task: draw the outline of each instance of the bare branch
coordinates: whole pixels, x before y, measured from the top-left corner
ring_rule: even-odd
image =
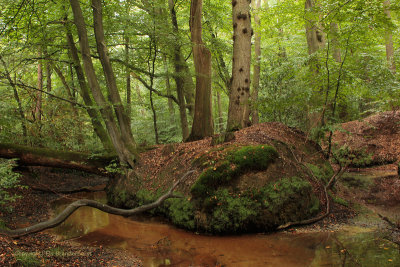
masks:
[[[191,174],[195,171],[192,170],[183,175],[179,180],[175,182],[171,188],[164,194],[155,201],[149,204],[144,205],[131,209],[121,209],[117,208],[92,200],[84,199],[76,201],[70,204],[60,213],[55,217],[44,222],[39,223],[28,227],[12,230],[8,230],[0,229],[0,234],[9,236],[14,237],[18,237],[42,231],[47,229],[56,227],[66,220],[74,211],[81,207],[86,206],[90,207],[95,208],[104,212],[111,214],[123,216],[129,216],[140,213],[144,212],[157,207],[161,205],[166,199],[170,198],[174,198],[178,197],[173,193],[177,186],[183,181]]]

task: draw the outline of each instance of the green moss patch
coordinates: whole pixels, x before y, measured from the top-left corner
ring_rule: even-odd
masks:
[[[204,200],[202,214],[207,219],[197,220],[197,228],[212,233],[233,233],[246,232],[260,230],[273,229],[279,225],[289,221],[296,221],[310,216],[319,211],[319,201],[313,194],[311,185],[306,181],[297,177],[291,178],[285,178],[273,183],[268,184],[258,190],[250,190],[239,193],[223,188],[216,190],[214,195]]]
[[[279,156],[275,148],[267,145],[259,145],[257,146],[245,146],[231,151],[220,161],[204,171],[199,177],[195,184],[191,187],[191,192],[194,197],[205,197],[213,193],[216,188],[227,183],[228,182],[247,171],[257,170],[258,171],[266,170],[271,163]]]

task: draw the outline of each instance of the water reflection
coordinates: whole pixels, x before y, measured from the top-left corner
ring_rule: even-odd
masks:
[[[376,233],[368,229],[353,227],[349,227],[339,232],[332,233],[288,234],[284,233],[218,237],[199,235],[187,232],[159,222],[134,221],[123,217],[110,215],[91,208],[81,208],[76,212],[62,225],[55,229],[56,233],[66,238],[80,237],[76,240],[85,244],[106,246],[125,249],[142,258],[145,266],[215,266],[219,264],[226,266],[348,266],[400,266],[399,248]]]

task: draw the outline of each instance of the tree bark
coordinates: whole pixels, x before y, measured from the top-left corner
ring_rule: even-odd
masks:
[[[88,37],[85,23],[80,5],[79,0],[70,0],[70,2],[74,16],[74,21],[78,32],[82,57],[83,58],[84,68],[89,85],[92,91],[92,95],[99,107],[108,132],[116,152],[118,155],[120,163],[127,166],[134,167],[134,162],[136,157],[124,144],[111,110],[111,109],[101,91],[94,68],[91,56]]]
[[[126,66],[125,68],[126,82],[126,109],[128,120],[128,126],[131,130],[131,115],[132,111],[131,104],[131,95],[132,91],[131,86],[131,78],[130,71],[129,67]],[[130,40],[129,37],[125,36],[125,60],[128,64],[129,62],[129,44]]]
[[[260,28],[260,19],[258,14],[256,13],[254,17],[254,22],[258,28],[255,32],[255,40],[254,45],[255,55],[256,61],[253,68],[253,77],[251,97],[251,114],[252,124],[256,124],[259,123],[259,115],[257,106],[260,78],[260,72],[261,50],[261,35],[259,30]],[[254,2],[253,6],[256,11],[260,11],[262,0],[257,0],[257,3]]]
[[[315,4],[315,0],[305,0],[305,9],[306,13],[310,14],[310,16],[306,17],[305,26],[306,24],[306,36],[308,48],[308,55],[312,55],[318,51],[321,47],[325,46],[325,36],[324,32],[323,32],[312,18],[314,14],[313,10],[316,6]],[[320,67],[318,59],[312,57],[310,64],[313,73],[318,74]]]
[[[66,35],[68,44],[70,51],[70,55],[72,59],[74,68],[78,79],[79,87],[80,88],[79,92],[84,102],[87,107],[87,111],[92,123],[95,132],[99,138],[105,150],[110,151],[115,151],[112,143],[110,137],[107,132],[104,128],[101,122],[101,114],[94,107],[93,109],[94,104],[90,95],[88,86],[87,85],[85,77],[84,72],[81,65],[77,49],[74,42],[71,30],[68,25],[65,25],[66,31]]]
[[[116,158],[115,156],[107,156],[94,158],[89,154],[81,153],[77,152],[59,151],[43,148],[38,148],[13,144],[6,144],[0,143],[0,157],[9,159],[18,158],[18,164],[25,166],[40,166],[60,168],[73,169],[96,174],[103,175],[108,175],[104,168]]]
[[[246,119],[246,111],[247,113],[249,108],[250,82],[251,47],[251,40],[252,30],[251,26],[250,5],[248,0],[236,0],[232,2],[233,26],[233,37],[234,41],[233,46],[232,82],[229,94],[229,105],[227,127],[227,132],[230,132],[238,130],[247,126],[249,122]]]
[[[40,58],[38,62],[37,73],[37,88],[39,89],[36,94],[36,100],[34,112],[34,116],[35,120],[40,121],[41,121],[42,111],[42,92],[41,92],[43,89],[43,76],[42,61]],[[42,53],[40,48],[39,50],[39,58],[43,57],[42,56]]]
[[[163,59],[165,75],[165,82],[167,91],[167,95],[171,95],[171,89],[169,72],[168,63],[165,54],[163,54]],[[174,101],[170,98],[168,98],[168,107],[169,113],[171,120],[172,124],[175,120],[175,112],[173,102]]]
[[[196,87],[195,110],[191,133],[188,139],[189,141],[199,140],[209,136],[212,136],[214,132],[212,113],[211,75],[211,53],[205,46],[202,40],[202,0],[191,0],[190,21],[190,26],[193,49],[193,53],[196,75]]]
[[[109,58],[107,49],[105,41],[102,17],[102,5],[101,0],[92,0],[94,30],[97,48],[101,64],[103,68],[103,72],[105,77],[109,95],[109,97],[113,105],[119,126],[123,143],[125,147],[129,149],[134,154],[136,149],[136,144],[133,138],[132,132],[130,126],[129,117],[128,117],[123,105],[119,94],[113,69]]]
[[[392,35],[392,31],[389,29],[387,29],[385,35],[385,39],[386,55],[389,68],[392,72],[394,75],[396,72],[396,67],[394,57],[394,48]],[[385,0],[384,3],[384,11],[388,19],[391,20],[390,5],[390,0]]]

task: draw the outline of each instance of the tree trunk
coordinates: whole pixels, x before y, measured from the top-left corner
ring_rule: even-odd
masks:
[[[316,23],[313,18],[313,8],[315,8],[315,0],[305,0],[305,8],[306,14],[308,14],[311,16],[306,16],[306,36],[308,48],[308,55],[312,55],[318,51],[321,47],[325,46],[325,35]],[[317,74],[319,73],[320,65],[317,58],[312,58],[310,63],[311,69],[313,73]]]
[[[92,92],[93,97],[100,108],[100,111],[102,115],[108,132],[114,147],[118,155],[121,164],[127,166],[134,167],[135,156],[124,144],[111,110],[111,109],[101,91],[99,83],[96,75],[91,56],[88,37],[85,23],[80,5],[79,0],[70,0],[70,2],[74,16],[74,21],[78,32],[80,43],[81,52],[87,79]]]
[[[40,121],[41,121],[42,111],[42,92],[41,92],[43,89],[43,78],[42,61],[40,58],[38,62],[37,75],[37,88],[39,89],[36,94],[36,102],[34,112],[34,116],[35,120]],[[39,51],[39,58],[43,57],[42,56],[42,53],[40,49]]]
[[[85,104],[88,108],[87,109],[88,114],[91,119],[92,125],[104,148],[108,151],[115,151],[112,143],[110,137],[107,132],[104,128],[101,122],[101,114],[94,108],[94,104],[90,95],[88,86],[87,85],[85,77],[84,72],[81,65],[77,49],[74,42],[71,30],[67,24],[66,27],[66,32],[67,40],[70,51],[70,55],[72,59],[74,68],[78,79],[79,87],[80,88],[79,92]]]
[[[191,0],[190,21],[191,36],[193,48],[193,53],[196,75],[196,93],[194,119],[192,126],[192,130],[188,140],[193,141],[202,139],[209,136],[212,136],[214,132],[213,126],[212,111],[211,78],[211,53],[205,46],[202,40],[202,27],[201,23],[202,13],[202,0]]]
[[[59,78],[64,86],[64,87],[66,90],[68,97],[69,100],[71,100],[71,106],[73,110],[74,114],[77,118],[78,114],[78,112],[74,103],[73,105],[74,100],[71,90],[65,78],[65,77],[59,68],[55,65],[54,64],[53,68]]]
[[[176,84],[177,96],[179,105],[180,119],[181,123],[182,135],[183,140],[187,139],[189,135],[189,129],[187,119],[185,99],[185,80],[182,74],[184,73],[183,60],[181,55],[181,51],[179,41],[179,37],[177,36],[179,32],[176,15],[174,7],[174,0],[168,0],[169,7],[172,23],[174,29],[175,37],[175,41],[173,46],[174,50],[174,61],[173,59],[175,71],[174,79]]]
[[[232,83],[229,94],[229,105],[227,127],[227,132],[230,132],[238,130],[247,126],[249,122],[245,120],[249,108],[250,82],[251,47],[251,40],[252,30],[251,26],[250,5],[248,0],[236,0],[232,2],[233,26],[234,38],[233,49],[232,78]]]
[[[253,68],[253,77],[251,97],[251,114],[252,124],[256,124],[259,123],[259,115],[257,106],[260,78],[260,72],[261,50],[261,44],[260,23],[260,19],[257,12],[254,17],[254,21],[258,29],[255,33],[255,40],[254,45],[255,55],[256,61]],[[257,0],[257,3],[254,2],[253,7],[256,11],[260,11],[262,0]]]
[[[339,28],[337,23],[333,22],[331,24],[331,29],[333,36],[332,40],[333,50],[333,57],[337,63],[341,63],[342,59],[341,55],[341,51],[338,39],[339,32]]]
[[[164,53],[162,57],[163,59],[165,75],[165,82],[167,91],[167,95],[171,95],[171,88],[169,74],[168,63],[165,55]],[[170,98],[168,98],[168,107],[169,113],[171,120],[172,124],[175,120],[175,112],[173,102],[174,101]]]
[[[392,72],[394,75],[396,72],[396,67],[394,57],[394,48],[392,35],[392,31],[389,29],[387,29],[385,35],[385,39],[386,55],[389,68]],[[391,20],[390,7],[390,0],[385,0],[384,3],[384,11],[389,20]]]
[[[126,109],[128,120],[128,126],[131,130],[131,115],[132,111],[131,104],[131,95],[132,91],[131,86],[131,78],[129,66],[125,68],[126,82]],[[128,64],[129,62],[129,44],[130,40],[129,37],[125,36],[125,60]]]
[[[133,153],[135,152],[136,148],[136,144],[133,138],[132,132],[130,126],[129,117],[128,117],[121,100],[118,90],[114,73],[108,54],[107,47],[106,48],[104,33],[102,17],[102,5],[101,0],[92,0],[94,30],[98,54],[103,68],[103,72],[105,77],[109,95],[109,97],[114,107],[115,112],[118,122],[120,130],[123,143],[125,147]]]
[[[18,158],[18,164],[25,166],[40,166],[71,169],[103,175],[108,175],[104,168],[111,163],[111,161],[117,157],[113,156],[93,157],[92,155],[78,152],[58,151],[42,148],[38,148],[13,144],[4,144],[0,143],[0,158]]]

